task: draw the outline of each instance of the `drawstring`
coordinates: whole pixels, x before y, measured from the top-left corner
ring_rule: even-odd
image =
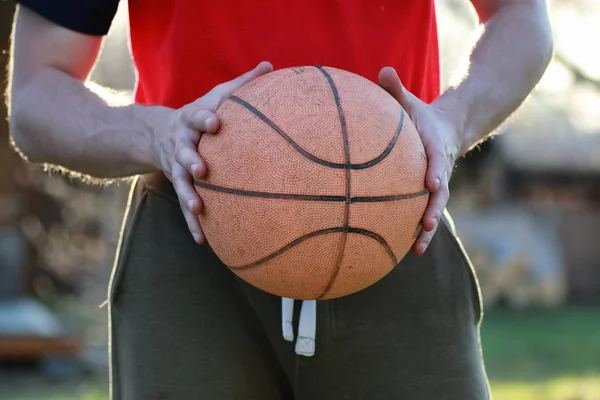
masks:
[[[316,300],[304,300],[302,303],[298,331],[298,336],[296,343],[295,350],[296,354],[309,357],[314,355],[315,351],[316,331]],[[294,341],[293,324],[293,319],[294,299],[282,297],[282,326],[283,336],[286,341]]]
[[[293,342],[294,338],[293,325],[293,316],[294,300],[289,298],[282,298],[282,324],[283,336],[286,341]]]

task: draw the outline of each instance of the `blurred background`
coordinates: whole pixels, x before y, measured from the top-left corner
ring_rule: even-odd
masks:
[[[482,346],[495,400],[600,400],[600,47],[600,2],[591,0],[549,0],[555,37],[556,56],[541,82],[522,109],[501,129],[502,133],[459,161],[451,184],[450,211],[479,276],[486,313],[482,327]],[[80,182],[22,162],[9,147],[5,108],[0,108],[0,399],[108,399],[107,317],[104,303],[128,187],[127,182],[114,183],[105,187],[84,185]],[[448,85],[476,35],[475,17],[467,0],[439,0],[440,37],[443,55],[444,85]],[[127,42],[127,9],[122,4],[92,78],[100,84],[130,93],[135,79]],[[0,71],[5,71],[14,4],[0,0]]]

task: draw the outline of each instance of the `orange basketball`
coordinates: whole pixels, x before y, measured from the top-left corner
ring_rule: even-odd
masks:
[[[337,298],[359,291],[375,283],[391,271],[410,249],[420,230],[420,222],[429,198],[425,185],[426,160],[422,142],[411,120],[394,98],[376,84],[353,73],[327,67],[300,67],[279,70],[255,79],[232,95],[216,110],[222,124],[217,135],[203,135],[198,150],[207,164],[208,172],[204,180],[196,182],[196,189],[205,203],[200,221],[207,240],[221,261],[246,282],[272,294],[300,300]]]

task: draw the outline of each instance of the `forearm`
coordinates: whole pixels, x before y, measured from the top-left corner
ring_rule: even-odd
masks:
[[[500,9],[485,23],[483,32],[476,43],[470,56],[468,69],[462,80],[456,85],[448,89],[435,103],[436,107],[446,112],[456,125],[461,145],[460,155],[464,154],[474,145],[486,137],[517,109],[537,83],[543,74],[552,56],[553,42],[551,30],[544,1],[509,4]]]
[[[13,90],[11,102],[11,132],[16,145],[32,162],[56,165],[78,172],[101,178],[111,178],[129,176],[158,170],[159,161],[155,159],[153,148],[153,139],[156,127],[163,124],[171,110],[163,107],[147,107],[135,105],[112,106],[103,98],[89,90],[82,82],[61,71],[51,68],[47,68],[38,73],[17,93]]]

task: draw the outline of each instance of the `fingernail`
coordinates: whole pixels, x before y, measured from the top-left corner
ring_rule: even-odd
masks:
[[[198,233],[194,232],[193,231],[192,235],[195,241],[198,242],[200,238],[200,235]]]
[[[213,118],[212,117],[205,120],[204,127],[205,131],[207,131],[209,130],[211,125],[212,125],[212,121],[215,119]]]
[[[436,178],[435,181],[435,189],[437,190],[439,187],[441,182],[440,178]]]
[[[187,207],[190,212],[193,212],[193,210],[195,202],[193,200],[189,200],[186,204]]]
[[[191,167],[191,171],[193,175],[196,175],[197,171],[199,167],[199,165],[197,164],[193,164]]]
[[[426,248],[427,248],[427,244],[426,243],[422,243],[424,244],[421,244],[419,248],[421,253],[425,252]]]

